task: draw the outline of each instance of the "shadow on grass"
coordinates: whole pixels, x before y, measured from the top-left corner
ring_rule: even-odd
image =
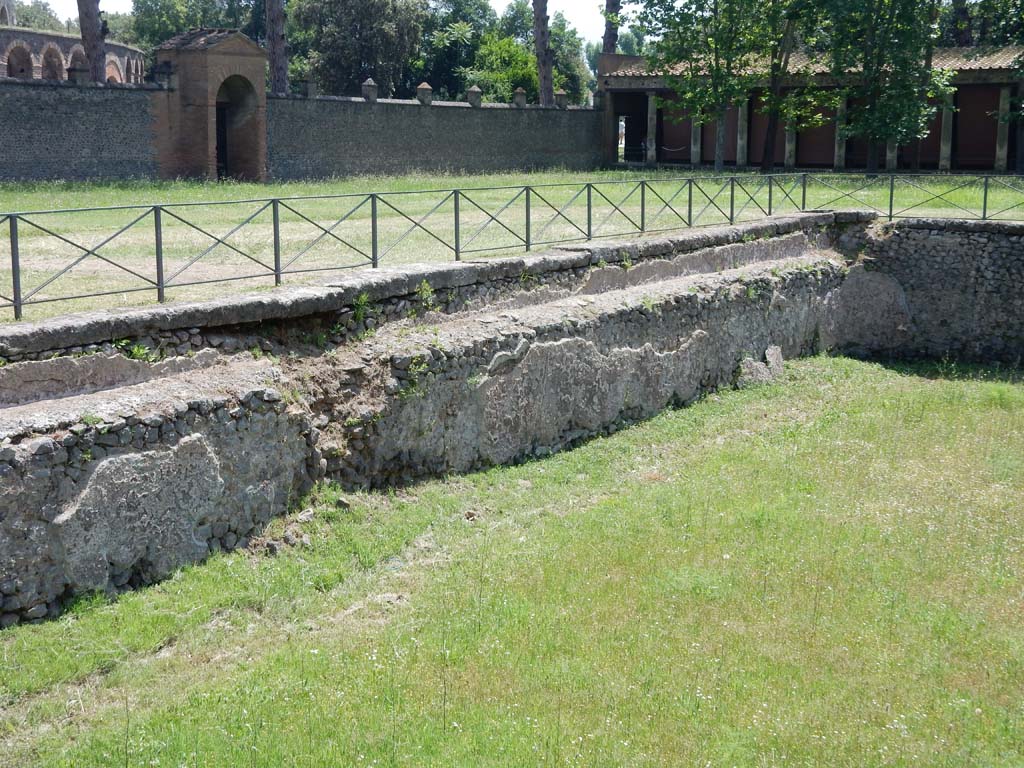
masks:
[[[962,361],[948,358],[911,360],[887,358],[869,358],[865,361],[876,363],[891,371],[903,375],[935,380],[993,382],[998,382],[1018,384],[1024,383],[1024,365],[1020,361],[1013,363],[996,361],[992,362],[980,362]]]

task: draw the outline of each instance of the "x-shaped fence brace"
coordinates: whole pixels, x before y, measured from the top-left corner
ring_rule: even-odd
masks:
[[[596,185],[592,185],[593,192],[595,192],[611,206],[612,210],[592,229],[591,234],[592,237],[596,236],[611,219],[618,213],[630,223],[637,232],[641,232],[645,228],[643,224],[637,222],[622,209],[628,202],[636,192],[640,191],[645,184],[641,182],[634,186],[618,204],[614,202]]]
[[[428,234],[435,240],[453,252],[457,252],[457,248],[436,234],[423,224],[450,200],[456,197],[457,192],[453,190],[447,194],[427,213],[417,220],[411,217],[391,203],[382,196],[378,194],[377,199],[411,223],[410,227],[395,241],[380,254],[381,259],[393,250],[413,232],[418,229]]]
[[[674,201],[685,190],[693,191],[690,182],[685,182],[676,189],[675,193],[670,196],[668,200],[650,183],[647,183],[647,193],[652,194],[659,199],[663,205],[646,222],[647,228],[651,229],[665,211],[671,211],[674,216],[681,222],[687,226],[691,226],[689,220],[677,211],[673,206]]]
[[[714,207],[727,221],[731,220],[731,216],[722,209],[716,202],[717,198],[730,186],[730,180],[727,180],[714,195],[709,195],[697,180],[693,180],[693,185],[708,201],[700,211],[692,217],[691,223],[698,221],[709,208]]]
[[[544,241],[540,240],[554,222],[561,218],[568,223],[586,239],[591,238],[591,233],[581,227],[564,214],[583,194],[589,194],[590,185],[586,185],[571,197],[569,201],[560,208],[551,203],[548,199],[534,188],[531,190],[534,196],[555,213],[544,225],[537,234],[538,239],[534,241],[534,245],[544,245],[559,242],[568,242],[568,240]],[[574,240],[581,239],[574,236]]]
[[[877,183],[878,179],[869,179],[863,184],[856,189],[849,192],[845,192],[839,188],[820,177],[814,177],[815,183],[820,184],[840,194],[830,200],[821,204],[817,207],[827,209],[837,202],[846,199],[853,200],[859,204],[867,207],[881,214],[887,214],[886,210],[872,205],[855,197],[856,194],[865,190]]]
[[[372,196],[367,195],[339,219],[335,220],[330,226],[326,227],[315,221],[282,200],[278,202],[279,207],[291,212],[320,231],[318,235],[295,255],[281,265],[281,272],[297,273],[319,271],[325,271],[339,267],[321,268],[315,268],[300,270],[288,270],[292,265],[328,237],[355,252],[369,263],[373,262],[372,254],[366,252],[335,233],[335,229],[348,220],[372,200]],[[280,248],[279,243],[275,247]]]
[[[980,218],[978,213],[958,204],[945,196],[971,185],[973,180],[963,182],[952,188],[936,193],[914,182],[912,178],[900,177],[896,179],[902,184],[918,189],[931,196],[924,200],[905,207],[898,211],[891,211],[889,215],[893,217],[898,217],[913,209],[921,207],[939,199],[966,213],[972,218]]]
[[[500,249],[495,247],[489,248],[466,249],[492,224],[496,224],[513,236],[526,247],[530,247],[529,234],[521,235],[500,220],[501,215],[525,195],[528,199],[530,195],[530,188],[521,188],[517,194],[499,208],[493,214],[465,192],[460,192],[461,198],[483,213],[488,218],[462,244],[462,253],[476,253]],[[527,205],[526,215],[527,219],[531,214],[529,205]]]

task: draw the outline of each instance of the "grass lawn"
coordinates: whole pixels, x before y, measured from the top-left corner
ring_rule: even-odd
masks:
[[[649,232],[704,225],[761,218],[770,207],[774,213],[793,212],[806,202],[806,208],[871,208],[888,213],[891,191],[895,215],[980,218],[986,194],[981,176],[898,176],[890,191],[889,176],[868,179],[861,175],[810,174],[805,194],[799,174],[776,178],[771,189],[763,177],[747,173],[735,183],[706,173],[693,185],[679,180],[693,175],[689,168],[655,171],[645,169],[585,172],[548,172],[465,175],[426,174],[264,185],[233,183],[161,182],[0,184],[0,213],[134,205],[166,204],[161,223],[165,280],[169,300],[198,299],[273,288],[274,259],[273,211],[263,200],[269,197],[319,197],[288,201],[278,212],[281,261],[287,283],[321,282],[350,269],[367,268],[372,254],[371,192],[383,193],[378,203],[378,253],[380,265],[454,260],[455,200],[441,189],[464,188],[459,213],[462,258],[470,259],[525,251],[527,211],[522,184],[534,185],[529,218],[531,243],[537,251],[554,243],[585,239],[588,230],[587,197],[581,183],[592,180],[590,230],[594,237],[632,236],[642,227]],[[28,306],[25,317],[32,319],[84,309],[124,307],[156,301],[155,221],[151,212],[141,209],[29,215],[18,222],[23,294],[40,303]],[[1024,178],[992,177],[987,194],[986,215],[1006,219],[1024,219]],[[10,249],[6,222],[0,222],[0,295],[11,296]],[[13,318],[12,310],[0,309],[0,321]],[[637,186],[638,179],[651,179],[645,193]],[[75,298],[94,293],[108,293],[101,297]],[[236,201],[212,206],[212,201]]]
[[[112,604],[89,600],[58,621],[0,632],[0,764],[16,766],[641,765],[1020,766],[1024,760],[1024,508],[1024,389],[1019,372],[893,367],[820,357],[789,363],[784,381],[760,389],[726,392],[564,454],[520,466],[424,484],[393,494],[354,494],[345,507],[336,488],[322,487],[306,504],[317,512],[312,522],[276,521],[311,540],[272,557],[245,552],[224,555]]]

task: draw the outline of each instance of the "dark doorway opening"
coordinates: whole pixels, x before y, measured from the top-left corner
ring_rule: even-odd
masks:
[[[259,128],[256,90],[247,79],[234,74],[223,82],[218,91],[216,106],[216,166],[217,177],[253,181],[260,180],[258,133]]]

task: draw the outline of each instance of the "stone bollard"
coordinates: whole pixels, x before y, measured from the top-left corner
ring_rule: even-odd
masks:
[[[558,90],[554,95],[556,108],[563,110],[568,109],[568,94],[563,90]]]
[[[482,91],[478,86],[474,85],[467,91],[467,99],[470,105],[475,108],[481,107],[482,103]]]
[[[513,105],[517,108],[525,108],[527,105],[527,95],[525,89],[520,87],[515,90],[513,98]]]
[[[305,82],[305,87],[304,92],[307,98],[315,98],[319,96],[319,90],[315,80],[310,79]]]
[[[363,99],[369,103],[377,103],[379,87],[372,78],[367,78],[367,80],[361,84],[361,92]]]
[[[433,89],[428,83],[424,82],[417,87],[417,99],[422,105],[427,106],[431,105],[433,96]]]

